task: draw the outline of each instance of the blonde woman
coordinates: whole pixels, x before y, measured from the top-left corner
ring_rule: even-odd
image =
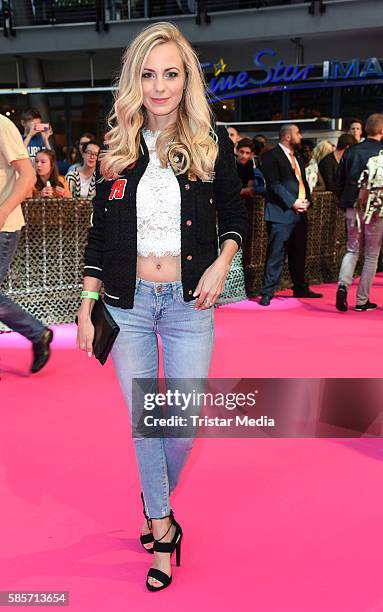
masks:
[[[98,181],[93,218],[86,249],[83,299],[79,312],[78,346],[91,353],[94,332],[90,314],[103,282],[105,305],[121,329],[111,354],[133,423],[140,417],[141,406],[132,405],[132,379],[139,377],[153,381],[153,390],[158,376],[158,350],[157,333],[161,337],[165,376],[167,380],[205,378],[208,374],[213,344],[213,307],[223,288],[233,257],[240,247],[247,228],[246,214],[240,198],[240,183],[236,172],[233,146],[225,129],[215,128],[205,94],[205,87],[199,62],[189,43],[173,24],[157,23],[143,30],[133,41],[125,53],[106,139],[109,148],[101,153],[100,173],[104,180]],[[169,586],[172,579],[170,558],[175,549],[179,565],[182,531],[170,508],[169,495],[173,492],[191,448],[191,439],[134,435],[134,441],[147,521],[142,528],[141,543],[155,557],[146,582],[148,590],[157,591]],[[217,239],[216,220],[218,215],[219,235]]]
[[[335,150],[335,145],[334,145],[330,142],[327,140],[322,140],[318,142],[313,151],[313,157],[317,163],[319,166],[319,164],[325,156],[331,153]]]
[[[334,146],[329,141],[325,140],[318,142],[315,148],[311,140],[304,140],[302,144],[303,157],[305,161],[305,171],[307,180],[310,188],[310,192],[317,191],[325,191],[326,189],[324,181],[319,172],[319,163],[325,156],[334,151]]]

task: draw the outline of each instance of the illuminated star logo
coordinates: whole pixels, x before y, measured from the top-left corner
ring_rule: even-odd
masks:
[[[216,77],[224,71],[227,65],[224,62],[223,58],[220,58],[218,63],[213,65],[214,71],[214,76]]]

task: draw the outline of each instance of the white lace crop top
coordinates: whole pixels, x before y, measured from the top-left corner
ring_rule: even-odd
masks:
[[[142,256],[164,256],[168,255],[175,256],[179,255],[181,251],[181,231],[180,224],[181,196],[178,182],[170,165],[166,168],[162,168],[155,149],[155,145],[158,133],[144,130],[143,134],[149,153],[149,163],[138,185],[136,198],[137,214],[137,255]]]

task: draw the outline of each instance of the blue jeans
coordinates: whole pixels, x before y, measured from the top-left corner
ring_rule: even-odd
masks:
[[[11,329],[21,334],[34,343],[39,340],[45,327],[42,323],[15,303],[5,294],[0,292],[0,320]],[[0,286],[3,281],[15,253],[19,239],[20,231],[10,232],[0,232]]]
[[[214,326],[213,309],[199,310],[194,309],[195,300],[186,303],[183,298],[181,282],[158,283],[137,279],[133,309],[123,309],[107,305],[108,310],[121,329],[111,352],[121,387],[132,419],[132,378],[157,379],[159,358],[157,333],[161,337],[162,343],[164,374],[166,379],[184,379],[187,386],[187,379],[200,378],[207,378],[212,352],[214,336]],[[169,496],[178,483],[180,475],[192,447],[193,439],[177,437],[133,437],[141,483],[147,514],[152,518],[162,518],[170,514]]]

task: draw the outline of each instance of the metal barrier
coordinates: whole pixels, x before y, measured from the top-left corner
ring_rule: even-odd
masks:
[[[335,196],[330,192],[319,192],[313,194],[313,206],[308,212],[309,225],[306,264],[306,274],[308,282],[312,284],[318,284],[324,282],[333,282],[337,280],[341,262],[345,249],[346,240],[344,214],[337,206]],[[267,244],[267,234],[264,219],[264,198],[260,196],[247,199],[246,204],[248,210],[250,226],[249,234],[244,246],[244,266],[246,290],[249,297],[256,297],[262,285]],[[292,286],[287,264],[285,264],[281,280],[281,288],[287,288]]]
[[[45,323],[72,322],[79,303],[79,295],[82,284],[83,256],[91,210],[91,200],[56,199],[26,200],[23,206],[26,222],[16,255],[2,289],[13,299]],[[341,259],[345,249],[345,236],[344,215],[336,206],[335,198],[330,192],[314,194],[314,206],[309,213],[309,230],[306,266],[308,280],[312,284],[337,280]],[[257,197],[247,203],[250,223],[250,232],[243,249],[243,264],[248,297],[256,296],[262,283],[267,243],[267,236],[263,217],[264,201],[262,197]],[[234,263],[226,284],[225,291],[220,302],[225,303],[244,298],[243,277],[241,268],[242,256],[240,252]],[[281,287],[292,286],[286,266],[282,279]]]
[[[73,322],[75,313],[79,305],[79,295],[82,284],[83,256],[91,211],[91,200],[55,199],[44,199],[38,200],[30,199],[23,204],[26,226],[22,232],[17,252],[2,288],[6,294],[38,318],[46,323],[66,323]]]

